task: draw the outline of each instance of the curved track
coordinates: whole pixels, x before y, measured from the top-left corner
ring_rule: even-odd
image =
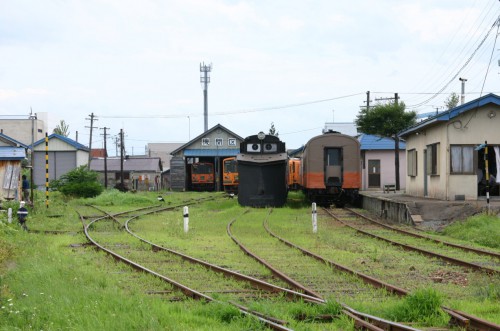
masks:
[[[135,269],[148,273],[170,284],[181,291],[185,295],[191,298],[208,302],[213,302],[218,301],[211,297],[187,286],[171,278],[165,276],[143,265],[125,257],[99,243],[90,235],[89,229],[93,227],[95,223],[109,217],[110,215],[96,218],[86,224],[83,216],[79,215],[83,225],[85,234],[89,241],[99,249],[104,251],[117,260],[129,265]],[[286,326],[287,322],[272,318],[251,310],[238,303],[228,302],[238,308],[242,314],[253,316],[269,327],[275,330],[291,330]],[[172,209],[176,207],[168,207],[165,209]],[[149,211],[153,213],[157,211]],[[125,214],[126,212],[119,214]]]

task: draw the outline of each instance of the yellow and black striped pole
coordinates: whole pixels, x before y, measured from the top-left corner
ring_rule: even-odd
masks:
[[[48,209],[49,205],[49,167],[48,148],[48,141],[49,141],[48,137],[48,133],[46,131],[45,136],[45,159],[46,179],[46,184],[45,182],[46,190],[46,206]]]

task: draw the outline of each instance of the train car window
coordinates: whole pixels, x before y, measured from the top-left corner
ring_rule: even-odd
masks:
[[[264,152],[267,153],[273,153],[277,152],[277,144],[275,143],[264,143]]]
[[[261,145],[257,143],[249,143],[247,146],[247,152],[250,153],[260,153],[261,151]]]
[[[331,148],[326,150],[327,158],[327,166],[341,165],[341,150],[338,148]]]

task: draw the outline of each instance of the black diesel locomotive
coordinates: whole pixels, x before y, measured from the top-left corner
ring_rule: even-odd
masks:
[[[285,143],[275,136],[265,134],[261,132],[257,135],[253,135],[246,138],[240,145],[240,152],[236,157],[238,165],[239,179],[239,186],[238,201],[241,206],[263,207],[280,207],[285,204],[287,196],[287,176],[288,158],[285,147]]]

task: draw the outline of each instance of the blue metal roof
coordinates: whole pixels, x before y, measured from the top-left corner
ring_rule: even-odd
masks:
[[[81,144],[76,141],[61,135],[53,133],[54,134],[49,135],[48,138],[49,140],[53,138],[56,138],[61,140],[72,146],[77,149],[87,151],[90,149],[86,146]],[[43,138],[34,143],[34,146],[37,146],[43,143],[45,143],[45,138]]]
[[[26,145],[6,135],[2,133],[0,133],[0,138],[1,138],[9,142],[14,145],[21,146],[21,147],[28,148],[28,145]]]
[[[479,108],[488,104],[500,105],[500,96],[491,93],[484,96],[461,105],[449,110],[440,113],[435,116],[431,117],[408,128],[400,132],[398,135],[402,137],[406,136],[414,132],[416,132],[428,126],[446,122],[459,115],[465,112],[475,109]]]
[[[239,153],[239,149],[187,149],[185,150],[184,151],[184,156],[193,157],[205,157],[203,156],[212,157],[228,157],[235,156]]]
[[[361,145],[360,150],[395,150],[395,143],[394,139],[378,136],[377,135],[361,134],[358,138]],[[406,149],[406,143],[403,141],[399,141],[399,149]]]
[[[21,147],[0,147],[0,160],[21,160],[25,158],[26,156],[25,148]]]

